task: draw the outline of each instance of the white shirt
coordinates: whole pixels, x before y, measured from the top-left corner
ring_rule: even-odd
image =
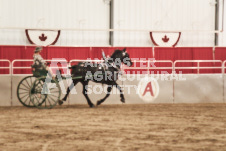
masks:
[[[46,61],[40,56],[42,55],[36,54],[33,55],[34,60],[33,64],[35,64],[39,66],[39,65],[42,66],[46,64]]]

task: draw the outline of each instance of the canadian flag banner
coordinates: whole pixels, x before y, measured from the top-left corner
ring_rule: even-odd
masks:
[[[179,41],[181,34],[181,32],[150,32],[150,37],[152,41],[155,46],[166,47],[172,47],[176,46]]]
[[[31,44],[40,45],[38,46],[43,46],[54,45],[57,41],[60,35],[60,30],[46,30],[26,29],[25,32],[28,40]]]

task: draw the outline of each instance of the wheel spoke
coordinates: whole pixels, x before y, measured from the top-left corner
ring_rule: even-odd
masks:
[[[50,96],[48,97],[53,100],[55,102],[56,102],[55,99]]]
[[[38,83],[38,84],[43,85],[43,83],[41,83],[40,79]]]
[[[21,100],[28,95],[24,95],[24,96],[20,98]]]
[[[31,87],[31,86],[28,82],[26,78],[25,80],[26,82],[29,87]]]
[[[53,96],[55,96],[57,98],[59,97],[53,94],[50,95]],[[58,94],[59,94],[59,93],[58,92]]]
[[[48,97],[47,99],[48,101],[51,106],[52,106],[51,101],[49,101]]]
[[[29,91],[30,88],[22,83],[21,84],[27,88]]]
[[[28,99],[29,97],[29,95],[24,95],[28,97],[24,97],[22,98],[27,98],[24,100]]]
[[[28,101],[29,96],[28,96],[24,102],[26,105],[27,99]],[[29,102],[30,104],[30,101]]]
[[[32,77],[30,77],[31,86],[33,84],[32,79]]]
[[[32,101],[29,101],[29,107],[31,102]]]
[[[29,89],[19,88],[20,89],[25,91],[29,91]]]
[[[55,93],[53,92],[59,93],[61,91],[58,90],[54,90],[56,91],[51,91],[51,93]]]
[[[38,104],[40,104],[39,100],[41,99],[37,98],[36,94],[35,97],[37,100]]]
[[[44,87],[40,86],[35,87],[38,89],[42,89]]]
[[[34,101],[36,101],[37,97],[35,93],[34,96]]]
[[[29,92],[19,92],[19,94],[29,94]]]

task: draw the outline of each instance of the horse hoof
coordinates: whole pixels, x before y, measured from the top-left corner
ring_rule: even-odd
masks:
[[[61,105],[63,104],[63,101],[62,100],[58,100],[58,104]]]
[[[124,103],[125,103],[125,98],[121,98],[121,102]]]
[[[94,108],[95,106],[93,103],[91,106],[90,104],[90,108]]]
[[[96,106],[97,104],[97,106],[101,104],[101,101],[97,101]]]

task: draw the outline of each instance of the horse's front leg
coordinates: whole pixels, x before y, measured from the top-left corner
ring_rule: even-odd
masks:
[[[123,103],[125,103],[125,100],[123,92],[121,87],[115,82],[114,81],[114,85],[120,92],[120,96],[122,104]]]
[[[86,81],[81,83],[83,84],[83,94],[85,97],[89,106],[92,108],[95,107],[93,103],[91,101],[88,96],[87,91],[88,82]]]
[[[105,101],[110,95],[110,93],[112,89],[112,85],[108,85],[107,89],[107,93],[105,97],[102,99],[98,101],[97,100],[97,105],[99,105]]]

